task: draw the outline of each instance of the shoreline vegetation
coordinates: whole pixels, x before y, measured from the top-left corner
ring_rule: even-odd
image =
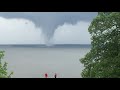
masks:
[[[14,74],[13,73],[12,71],[9,75],[7,69],[7,64],[9,63],[5,62],[3,64],[2,60],[4,57],[4,55],[5,51],[0,51],[0,78],[12,78],[10,77]]]
[[[83,78],[120,78],[120,12],[99,12],[96,18],[92,21],[90,26],[89,26],[88,30],[92,37],[91,38],[91,44],[92,46],[90,52],[86,54],[84,58],[80,59],[80,61],[83,65],[84,64],[85,69],[83,70],[82,74],[81,74]]]

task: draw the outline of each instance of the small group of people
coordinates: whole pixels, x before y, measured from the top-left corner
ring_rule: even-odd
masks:
[[[46,72],[45,74],[45,78],[48,78],[48,74]],[[57,74],[55,72],[54,78],[57,78]]]

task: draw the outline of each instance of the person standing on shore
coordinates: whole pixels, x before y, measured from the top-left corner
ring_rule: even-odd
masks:
[[[54,77],[57,78],[57,74],[55,73]]]
[[[48,78],[48,74],[46,72],[45,74],[45,78]]]

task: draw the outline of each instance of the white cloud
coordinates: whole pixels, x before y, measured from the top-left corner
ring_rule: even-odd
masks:
[[[2,17],[0,17],[0,44],[41,44],[39,43],[43,44],[44,42],[44,40],[41,28],[37,28],[33,22],[29,20],[25,19],[6,19]]]
[[[0,44],[44,44],[45,42],[44,32],[43,34],[42,31],[42,30],[39,26],[39,28],[35,26],[35,25],[32,21],[25,19],[20,18],[18,19],[16,18],[12,19],[8,19],[1,17],[0,18]],[[91,22],[85,22],[81,21],[77,23],[73,25],[74,24],[70,24],[66,23],[64,25],[60,26],[55,30],[54,35],[52,40],[51,38],[51,42],[53,42],[55,44],[89,44],[90,42],[90,35],[88,31],[88,27],[90,23]]]
[[[88,31],[88,28],[90,24],[90,22],[85,22],[81,21],[79,22],[74,25],[65,23],[64,25],[58,27],[55,31],[53,38],[53,42],[56,44],[63,44],[61,43],[68,44],[90,44],[90,35]]]

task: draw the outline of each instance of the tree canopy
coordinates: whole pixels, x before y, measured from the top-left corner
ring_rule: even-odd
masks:
[[[99,12],[96,18],[94,18],[89,27],[88,30],[91,35],[91,48],[90,52],[86,54],[84,58],[80,59],[81,63],[85,65],[83,66],[85,67],[81,75],[82,75],[83,78],[120,78],[120,12]]]

